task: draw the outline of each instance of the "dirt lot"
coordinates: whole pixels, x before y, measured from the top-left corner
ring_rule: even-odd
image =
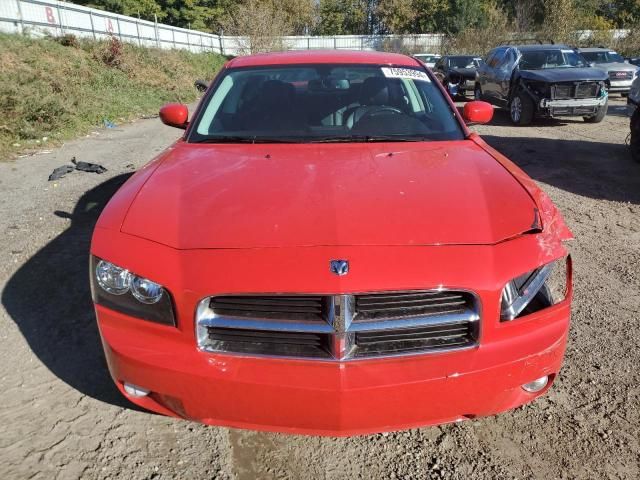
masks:
[[[162,126],[157,119],[145,120],[70,143],[51,153],[0,163],[0,335],[2,341],[0,351],[0,479],[47,478],[155,479],[192,478],[247,479],[466,478],[640,478],[640,203],[640,164],[633,163],[624,144],[628,129],[623,100],[615,98],[605,123],[590,126],[579,120],[540,122],[526,129],[509,126],[505,112],[499,112],[491,125],[476,128],[490,143],[509,156],[541,184],[563,212],[577,239],[572,246],[576,271],[576,290],[572,328],[565,366],[558,381],[548,395],[530,406],[498,416],[441,427],[346,439],[315,438],[214,428],[154,415],[136,409],[119,395],[108,376],[97,334],[88,291],[87,254],[91,230],[101,207],[127,175],[180,135],[178,130]],[[103,163],[110,171],[102,175],[76,172],[57,182],[46,182],[51,170],[72,158]]]

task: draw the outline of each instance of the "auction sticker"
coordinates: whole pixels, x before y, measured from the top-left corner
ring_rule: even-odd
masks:
[[[428,76],[425,72],[418,70],[408,68],[386,67],[381,67],[384,76],[388,78],[401,78],[418,80],[425,81],[429,82],[430,80]]]

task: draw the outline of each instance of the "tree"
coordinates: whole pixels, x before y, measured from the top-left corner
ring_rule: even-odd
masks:
[[[292,33],[292,26],[289,22],[289,18],[283,10],[278,8],[270,0],[246,0],[227,12],[221,20],[222,25],[226,34],[237,36],[238,48],[242,54],[282,50],[287,49],[281,37]]]
[[[417,33],[432,33],[440,30],[451,8],[449,0],[379,0],[376,11],[381,28],[385,32],[398,34]]]
[[[167,15],[160,5],[154,0],[78,0],[73,3],[81,4],[86,6],[124,15],[137,17],[148,20],[152,20],[156,17],[160,20],[164,19]]]
[[[319,20],[314,33],[320,35],[368,34],[371,33],[370,28],[372,12],[371,9],[371,2],[364,0],[319,0],[318,9]]]

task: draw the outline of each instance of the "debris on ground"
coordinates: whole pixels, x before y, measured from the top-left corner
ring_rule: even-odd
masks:
[[[98,164],[81,161],[77,161],[75,156],[71,158],[71,162],[74,166],[68,165],[64,165],[56,168],[51,174],[48,179],[48,181],[52,181],[57,180],[63,178],[66,174],[70,173],[75,170],[92,173],[102,174],[108,170],[103,166]]]
[[[48,178],[48,181],[54,181],[62,178],[67,174],[75,170],[75,168],[71,166],[67,165],[64,165],[59,167],[55,168]]]
[[[75,165],[76,170],[90,173],[94,173],[101,174],[107,171],[107,169],[101,165],[82,161],[77,161],[74,155],[70,161]]]
[[[111,129],[116,127],[116,124],[105,118],[104,120],[103,118],[103,123],[105,128],[107,128]]]

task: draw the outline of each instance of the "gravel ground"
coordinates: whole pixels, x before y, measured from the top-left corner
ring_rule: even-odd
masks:
[[[452,425],[346,439],[304,437],[207,427],[140,411],[119,395],[108,376],[97,334],[88,290],[87,254],[91,231],[102,205],[129,174],[174,140],[180,133],[151,119],[96,133],[47,153],[0,164],[0,337],[3,343],[0,352],[0,479],[46,478],[155,479],[192,478],[247,479],[466,478],[640,478],[640,376],[638,372],[640,299],[640,166],[632,161],[624,144],[629,129],[623,100],[615,98],[604,123],[592,126],[579,120],[547,121],[523,128],[509,126],[505,112],[497,112],[493,124],[476,128],[486,140],[515,161],[545,189],[563,212],[577,239],[572,245],[576,283],[572,327],[565,365],[559,378],[547,396],[529,406],[497,416]],[[57,182],[46,182],[51,170],[72,158],[102,163],[110,170],[102,175],[76,172]]]

